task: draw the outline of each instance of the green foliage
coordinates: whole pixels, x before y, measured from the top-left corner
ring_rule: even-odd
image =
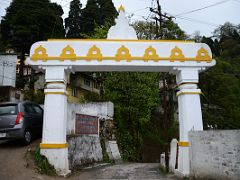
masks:
[[[203,103],[202,108],[203,108],[204,124],[205,129],[211,128],[222,129],[239,129],[240,127],[240,65],[240,26],[236,26],[229,23],[227,23],[214,31],[217,35],[218,40],[213,41],[209,38],[204,40],[205,43],[209,44],[215,54],[217,61],[217,65],[213,67],[206,72],[201,75],[200,82],[201,88],[204,93],[203,100],[202,98]]]
[[[146,21],[137,21],[133,23],[133,27],[134,27],[137,33],[138,38],[141,39],[146,39],[148,40],[155,39],[157,30],[155,26],[155,23]],[[162,28],[163,33],[162,31],[163,36],[162,39],[173,39],[171,40],[180,39],[186,39],[187,37],[184,31],[180,29],[180,27],[175,22],[171,21],[167,21],[164,25],[163,30]],[[160,33],[160,28],[158,30]]]
[[[39,90],[35,91],[31,89],[27,90],[24,90],[24,99],[27,100],[35,102],[39,104],[44,104],[44,99],[45,97],[44,92],[43,90]]]
[[[108,163],[112,163],[112,161],[110,159],[108,154],[106,150],[105,142],[105,138],[103,137],[101,137],[100,140],[102,151],[103,158],[103,162]]]
[[[41,155],[40,153],[40,149],[39,148],[33,152],[35,162],[38,168],[37,167],[38,171],[42,174],[45,174],[51,176],[56,176],[56,172],[53,166],[49,164],[49,163],[46,157]]]
[[[87,91],[85,93],[84,91],[84,96],[86,101],[89,102],[96,102],[100,101],[100,95],[96,93]]]
[[[108,75],[105,81],[105,98],[113,102],[115,106],[115,118],[120,133],[119,137],[120,145],[122,152],[123,158],[126,160],[130,160],[134,161],[139,159],[139,149],[141,145],[145,126],[150,120],[151,116],[151,112],[158,103],[158,73],[113,73],[110,75]]]
[[[64,31],[62,15],[63,15],[63,11],[61,6],[56,4],[57,3],[52,3],[48,0],[13,0],[10,5],[6,10],[6,15],[2,17],[1,26],[1,40],[5,49],[8,48],[13,48],[16,52],[20,54],[20,62],[19,71],[20,77],[18,80],[17,87],[24,89],[25,79],[23,79],[24,73],[24,68],[25,54],[29,54],[30,48],[32,44],[38,41],[45,40],[49,38],[63,38],[65,33]]]
[[[240,127],[240,95],[239,97],[240,91],[240,77],[239,79],[240,70],[239,66],[237,67],[230,63],[225,60],[217,59],[217,65],[202,75],[200,80],[201,84],[201,88],[204,94],[203,104],[204,126],[207,129],[209,125],[218,129],[239,129]],[[236,59],[240,60],[240,58]]]
[[[81,33],[81,16],[82,12],[81,7],[82,9],[82,5],[80,1],[81,0],[72,0],[70,4],[70,9],[68,18],[65,19],[65,23],[66,35],[67,38],[81,38],[80,31]]]
[[[105,39],[107,38],[107,34],[109,29],[111,26],[112,25],[108,22],[104,23],[106,24],[100,26],[96,26],[93,31],[92,34],[88,35],[89,34],[82,34],[83,38],[90,39]]]
[[[85,34],[86,35],[91,36],[93,32],[96,27],[101,26],[107,23],[107,22],[111,24],[111,26],[114,22],[115,17],[116,19],[117,13],[117,12],[112,2],[112,0],[88,0],[86,6],[82,11],[81,22],[81,34]]]
[[[13,48],[18,52],[29,53],[30,48],[33,43],[37,41],[44,40],[48,39],[50,37],[54,37],[58,38],[60,37],[64,37],[63,21],[61,17],[63,13],[62,7],[56,4],[57,3],[52,3],[48,0],[13,0],[9,7],[6,10],[6,14],[3,18],[1,24],[1,29],[2,39],[6,47]]]

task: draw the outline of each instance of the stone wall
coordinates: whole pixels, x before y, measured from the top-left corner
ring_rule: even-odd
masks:
[[[109,102],[105,102],[101,103],[90,103],[80,104],[68,103],[68,110],[67,129],[68,139],[69,149],[68,147],[70,169],[74,169],[76,167],[89,165],[98,162],[103,161],[103,153],[107,153],[111,161],[117,162],[121,161],[121,158],[115,138],[115,127],[113,123],[113,118],[114,108],[113,103]],[[76,113],[81,114],[93,116],[97,116],[100,121],[100,130],[99,135],[92,134],[86,135],[79,135],[75,134]],[[104,140],[102,144],[101,145],[100,139]]]
[[[222,179],[226,180],[229,179],[234,179],[236,180],[240,178],[240,130],[224,130],[222,131],[193,131],[189,133],[190,151],[190,162],[191,176],[198,178],[208,179]]]
[[[75,167],[92,164],[96,162],[99,162],[103,160],[102,150],[100,142],[100,140],[98,137],[94,137],[86,135],[79,135],[77,136],[73,136],[68,138],[68,142],[69,146],[68,150],[69,152],[69,160],[70,168],[72,169]]]

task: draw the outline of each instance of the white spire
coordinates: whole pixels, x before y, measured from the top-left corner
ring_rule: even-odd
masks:
[[[125,10],[122,5],[121,5],[119,9],[118,8],[119,14],[119,15],[115,21],[116,23],[116,25],[111,27],[108,33],[107,39],[129,39],[136,40],[138,39],[136,33],[136,32],[133,27],[130,26],[127,19],[125,14]]]

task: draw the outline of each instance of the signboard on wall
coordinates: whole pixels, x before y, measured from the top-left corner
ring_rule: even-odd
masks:
[[[8,54],[2,55],[0,53],[0,86],[8,86],[15,87],[16,77],[16,69],[17,59],[17,55],[12,55]]]
[[[85,115],[81,114],[76,114],[76,120],[75,133],[81,135],[98,135],[99,131],[99,124],[98,117],[94,116]]]

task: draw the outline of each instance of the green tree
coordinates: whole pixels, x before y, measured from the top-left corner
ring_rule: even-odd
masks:
[[[20,78],[22,81],[23,73],[23,69],[25,57],[25,53],[29,54],[30,47],[34,42],[42,40],[46,40],[51,37],[60,38],[64,37],[64,32],[63,21],[61,17],[63,15],[63,11],[61,7],[55,3],[52,3],[48,0],[13,0],[9,7],[6,10],[6,14],[3,18],[1,22],[1,32],[3,43],[6,48],[13,48],[16,52],[20,53]]]
[[[119,141],[122,153],[123,159],[127,160],[138,161],[140,157],[140,149],[145,131],[146,125],[150,120],[152,110],[157,106],[159,100],[158,97],[159,88],[158,79],[158,73],[129,73],[113,73],[108,75],[104,83],[105,87],[105,98],[113,102],[115,107],[115,119],[119,132]]]
[[[100,24],[98,25],[104,25],[105,23],[114,24],[114,21],[118,14],[118,13],[112,1],[113,0],[99,0],[100,10]]]
[[[137,35],[139,39],[145,39],[150,40],[155,39],[157,30],[155,25],[156,24],[150,21],[137,21],[133,23],[133,27],[135,28]],[[186,39],[187,37],[187,36],[183,30],[174,22],[172,20],[165,22],[162,28],[163,35],[163,39],[173,39],[171,40],[180,39]],[[159,28],[158,31],[160,31],[160,27],[157,28]]]
[[[91,36],[95,28],[96,27],[104,25],[107,23],[113,24],[114,22],[115,17],[117,16],[117,12],[112,2],[112,0],[88,0],[86,6],[82,11],[82,19],[81,17],[82,28],[81,33],[86,35],[90,35]]]
[[[81,16],[82,12],[81,7],[82,9],[82,5],[80,1],[81,0],[72,0],[70,4],[70,9],[68,18],[65,19],[65,23],[66,35],[67,38],[81,38]]]
[[[215,39],[214,41],[209,38],[203,38],[203,42],[207,43],[210,47],[214,53],[217,61],[217,65],[213,67],[206,72],[201,75],[200,81],[200,85],[204,95],[202,98],[203,103],[202,105],[204,121],[204,128],[206,129],[210,128],[223,129],[240,129],[240,123],[239,119],[240,115],[240,101],[239,97],[240,91],[240,25],[234,25],[230,23],[225,23],[224,25],[215,30]]]

